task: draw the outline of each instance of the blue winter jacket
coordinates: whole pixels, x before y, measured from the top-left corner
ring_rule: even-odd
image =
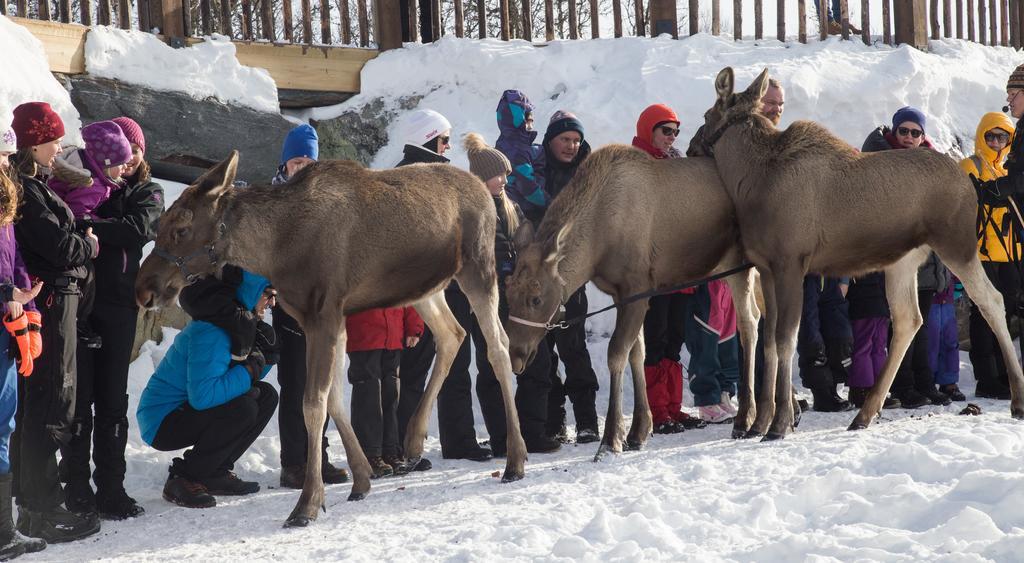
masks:
[[[548,206],[551,197],[545,189],[545,152],[542,146],[534,143],[539,131],[526,129],[526,116],[535,110],[526,95],[517,90],[505,90],[497,107],[497,118],[500,134],[494,146],[509,159],[513,172],[508,176],[506,190],[509,196],[527,216],[537,215]]]
[[[204,321],[191,321],[177,336],[142,393],[137,411],[137,419],[143,440],[148,444],[152,443],[163,420],[168,414],[187,402],[195,410],[205,410],[222,405],[242,395],[251,388],[251,380],[248,370],[242,365],[231,366],[230,337],[224,330]],[[249,309],[253,309],[269,283],[266,278],[245,271],[235,297]],[[261,379],[270,371],[269,365],[264,369]]]

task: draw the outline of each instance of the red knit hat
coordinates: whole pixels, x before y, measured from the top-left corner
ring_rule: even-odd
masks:
[[[663,123],[671,122],[677,125],[681,123],[676,113],[666,105],[662,104],[655,104],[646,108],[641,114],[637,122],[637,127],[636,136],[647,143],[652,143],[653,132],[654,128]]]
[[[138,146],[144,154],[146,150],[145,138],[141,128],[137,122],[131,118],[127,117],[118,117],[111,120],[119,126],[129,142]]]
[[[17,137],[17,144],[19,149],[43,144],[62,138],[65,134],[64,124],[60,117],[47,102],[28,102],[20,105],[13,110],[14,117],[12,125]]]

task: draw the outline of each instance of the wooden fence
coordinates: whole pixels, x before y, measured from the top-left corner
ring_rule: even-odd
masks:
[[[0,13],[68,23],[112,25],[160,32],[170,37],[200,36],[218,33],[237,40],[303,44],[375,46],[382,49],[400,47],[403,41],[433,41],[449,33],[459,37],[542,40],[601,38],[603,29],[611,29],[611,36],[669,34],[674,37],[706,31],[719,36],[722,32],[722,10],[732,10],[733,38],[765,38],[764,0],[713,0],[611,0],[611,14],[602,14],[598,0],[32,0],[0,0]],[[836,32],[846,40],[854,36],[857,23],[862,42],[910,43],[923,48],[929,39],[956,37],[989,45],[1021,47],[1024,40],[1024,0],[860,0],[858,21],[850,21],[851,6],[857,0],[840,0]],[[775,39],[806,41],[815,35],[824,39],[830,32],[827,19],[815,16],[815,2],[824,14],[832,0],[776,0]],[[754,14],[753,36],[744,33],[744,15],[751,6]],[[796,31],[786,27],[793,14],[798,22]],[[873,16],[880,16],[881,29],[871,27]],[[710,22],[692,16],[710,13]],[[543,10],[532,2],[544,1]],[[681,20],[678,8],[686,8]]]

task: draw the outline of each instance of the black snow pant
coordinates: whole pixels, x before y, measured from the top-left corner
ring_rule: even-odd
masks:
[[[306,465],[308,436],[306,431],[302,405],[306,379],[306,339],[297,321],[290,316],[280,307],[274,307],[273,312],[273,327],[280,344],[280,360],[278,364],[278,380],[280,388],[280,407],[278,416],[281,447],[280,460],[282,467]],[[326,434],[328,419],[325,423],[322,440],[323,460],[327,460],[326,453],[328,445]]]

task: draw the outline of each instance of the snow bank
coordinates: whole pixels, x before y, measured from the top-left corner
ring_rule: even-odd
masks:
[[[672,106],[682,118],[682,135],[677,144],[685,146],[714,100],[713,79],[722,67],[731,66],[736,70],[737,87],[744,87],[765,67],[786,86],[786,107],[782,127],[800,118],[820,121],[857,148],[876,125],[889,123],[894,110],[907,104],[920,107],[929,117],[927,133],[942,151],[972,152],[975,127],[984,112],[998,111],[1004,102],[1006,77],[1022,59],[1014,49],[986,47],[960,40],[933,41],[931,54],[906,47],[866,46],[856,41],[827,40],[804,45],[773,40],[736,42],[722,37],[699,35],[681,40],[640,38],[556,42],[542,49],[523,42],[461,40],[447,37],[431,45],[412,45],[382,54],[364,67],[361,94],[340,105],[314,111],[312,117],[321,120],[380,96],[390,101],[403,96],[423,95],[418,107],[439,110],[452,122],[454,139],[469,131],[479,131],[492,144],[499,134],[493,113],[503,89],[523,89],[537,107],[536,126],[542,135],[550,116],[559,108],[576,112],[586,128],[588,141],[595,147],[610,143],[630,143],[638,114],[649,104],[660,102]],[[401,158],[401,143],[394,139],[378,153],[374,166],[391,167]],[[462,148],[454,147],[455,164],[467,166]]]
[[[68,145],[80,142],[80,131],[81,124],[78,111],[73,106],[68,93],[53,76],[49,70],[49,65],[41,42],[24,28],[6,17],[0,15],[0,52],[4,56],[3,71],[3,78],[0,82],[0,129],[6,129],[11,123],[13,109],[22,103],[34,101],[44,101],[49,103],[60,115],[65,125],[66,133],[65,140]]]
[[[235,46],[225,37],[216,35],[187,48],[173,49],[153,34],[137,31],[127,31],[111,27],[96,26],[88,33],[86,43],[86,69],[91,74],[160,90],[182,92],[199,100],[214,98],[224,103],[245,106],[262,112],[279,113],[276,84],[265,69],[242,66],[235,57]]]

